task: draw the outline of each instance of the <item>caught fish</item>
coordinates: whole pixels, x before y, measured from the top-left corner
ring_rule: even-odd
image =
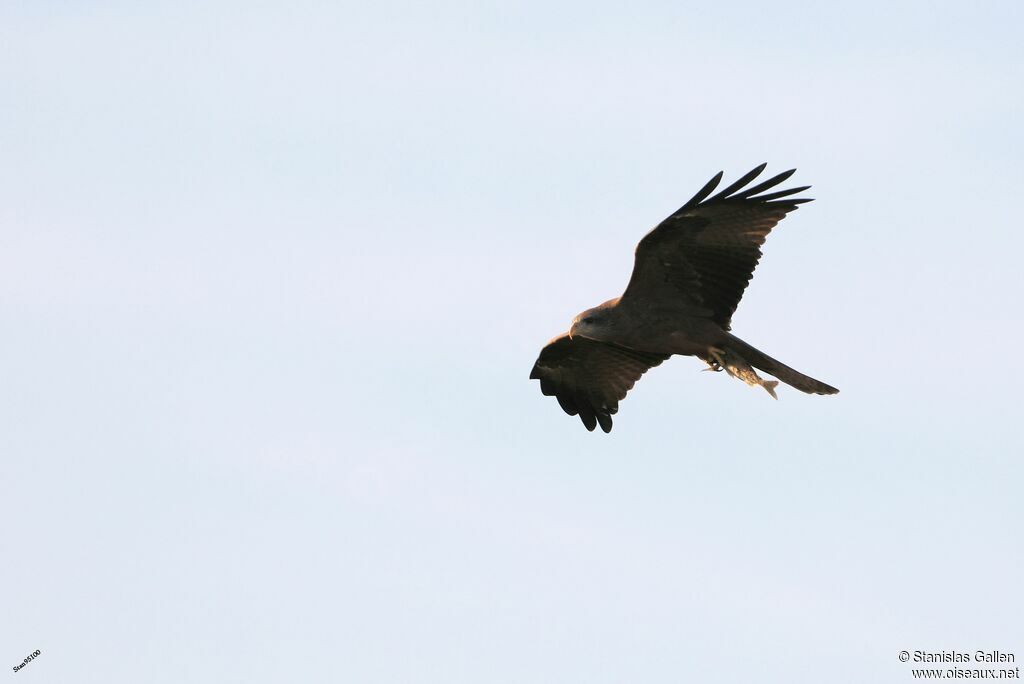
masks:
[[[765,381],[757,373],[744,359],[737,355],[724,350],[715,350],[705,361],[710,367],[704,370],[720,371],[724,370],[728,375],[739,379],[751,386],[759,385],[765,389],[774,399],[778,399],[774,388],[780,383],[776,380]]]

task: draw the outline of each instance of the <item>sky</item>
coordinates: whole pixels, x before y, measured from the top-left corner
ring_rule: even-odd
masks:
[[[1019,342],[1022,337],[1019,198],[1024,150],[1024,10],[1019,2],[703,3],[521,2],[46,2],[0,4],[0,566],[0,664],[12,669],[38,648],[39,657],[14,674],[19,682],[408,682],[437,683],[913,682],[899,651],[1007,651],[1024,661],[1024,564]],[[808,396],[781,386],[779,401],[680,356],[644,376],[620,407],[612,434],[589,433],[527,378],[539,349],[578,313],[622,292],[638,239],[722,169],[730,180],[766,160],[772,173],[794,167],[814,199],[778,226],[734,319],[734,332],[778,359],[843,390],[835,397]]]

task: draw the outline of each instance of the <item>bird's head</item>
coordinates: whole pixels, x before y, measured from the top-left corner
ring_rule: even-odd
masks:
[[[601,307],[596,307],[582,312],[573,319],[569,332],[570,339],[577,336],[600,340],[606,328],[606,311]]]

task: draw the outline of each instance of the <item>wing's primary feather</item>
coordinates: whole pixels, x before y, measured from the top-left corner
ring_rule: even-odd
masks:
[[[791,169],[775,176],[770,179],[759,184],[740,193],[737,193],[732,196],[733,199],[745,199],[771,188],[786,180],[794,174],[797,169]],[[792,193],[801,191],[808,188],[809,186],[795,189],[788,192]]]
[[[721,179],[721,172],[689,201],[644,237],[637,246],[632,276],[622,299],[642,299],[660,307],[677,308],[693,315],[706,315],[728,331],[731,319],[761,257],[761,245],[777,223],[800,204],[812,200],[789,197],[810,188],[806,186],[763,194],[789,178],[795,170],[786,171],[745,190],[744,186],[758,176],[765,167],[763,163],[717,194],[709,197]]]
[[[680,211],[697,205],[709,196],[719,184],[725,173],[720,171],[706,183],[704,187],[689,200]]]
[[[748,183],[759,175],[766,167],[768,163],[765,162],[753,169],[709,200],[710,201],[722,200],[737,190],[743,187]]]
[[[578,415],[585,426],[592,432],[599,423],[604,432],[611,432],[612,416],[618,411],[618,404],[646,371],[662,363],[669,355],[638,351],[577,336],[572,338],[565,334],[550,341],[542,350],[530,374],[530,379],[539,379],[542,393],[547,396],[555,396],[563,410],[570,415]]]

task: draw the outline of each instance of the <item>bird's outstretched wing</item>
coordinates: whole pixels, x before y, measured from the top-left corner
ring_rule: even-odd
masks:
[[[588,430],[593,431],[598,423],[606,434],[612,427],[612,415],[617,412],[619,402],[646,371],[667,359],[670,355],[642,352],[577,336],[572,338],[565,334],[550,341],[542,350],[530,374],[530,379],[539,379],[543,395],[556,397],[563,410],[570,415],[578,415]]]
[[[796,170],[790,170],[749,188],[744,188],[766,168],[763,163],[723,190],[712,196],[723,176],[721,172],[709,181],[694,197],[645,236],[636,247],[633,273],[622,298],[644,299],[701,311],[728,331],[735,310],[762,254],[760,248],[775,225],[797,206],[812,200],[789,197],[810,188],[806,186],[765,193],[789,178]]]

